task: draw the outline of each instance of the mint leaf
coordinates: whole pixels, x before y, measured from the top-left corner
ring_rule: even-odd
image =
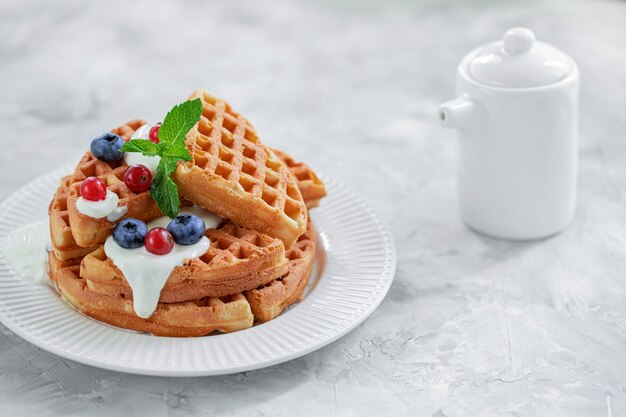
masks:
[[[159,142],[167,145],[184,146],[185,138],[190,129],[198,122],[202,113],[202,101],[197,97],[196,99],[184,102],[172,108],[165,118],[158,132]]]
[[[122,150],[130,152],[140,152],[148,156],[157,155],[161,158],[150,188],[150,195],[156,202],[159,208],[163,213],[172,218],[178,215],[180,202],[177,184],[172,180],[171,175],[176,168],[177,162],[181,160],[188,161],[192,159],[185,145],[186,136],[189,131],[200,119],[202,112],[202,103],[199,98],[194,100],[187,101],[176,106],[167,114],[158,132],[159,143],[155,144],[147,140],[131,140],[125,144]]]
[[[171,174],[176,168],[177,159],[173,158],[162,158],[158,166],[156,174],[151,185],[150,192],[151,197],[156,201],[159,208],[164,214],[171,218],[175,218],[179,212],[179,206],[180,202],[178,194],[178,187],[171,178]]]
[[[180,148],[168,147],[160,154],[164,157],[181,159],[187,161],[191,160],[191,156],[186,148]]]
[[[120,150],[123,152],[139,152],[147,156],[156,156],[160,154],[160,150],[158,145],[148,140],[134,139],[126,142]]]

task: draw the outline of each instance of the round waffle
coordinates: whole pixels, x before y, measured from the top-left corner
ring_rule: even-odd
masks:
[[[69,185],[71,181],[71,176],[67,176],[62,178],[61,182],[48,208],[51,243],[56,256],[59,260],[65,260],[82,257],[95,250],[99,246],[85,247],[78,246],[72,233],[69,222],[69,215],[67,209],[67,196]]]
[[[300,301],[304,290],[309,280],[313,267],[317,242],[316,234],[312,222],[309,221],[305,232],[291,248],[287,251],[286,256],[289,261],[288,273],[262,287],[248,291],[245,294],[256,319],[261,322],[266,322],[273,319],[294,303]]]
[[[307,164],[295,160],[285,152],[274,149],[272,149],[275,155],[285,164],[296,179],[304,201],[308,209],[314,208],[318,206],[322,198],[326,196],[326,191],[324,183],[320,180],[314,171]]]
[[[123,179],[127,166],[124,160],[109,162],[98,160],[88,150],[76,166],[69,185],[66,205],[71,231],[77,245],[83,247],[91,247],[103,243],[110,234],[116,223],[109,221],[105,218],[97,219],[84,215],[78,211],[76,203],[80,195],[80,187],[85,179],[92,176],[98,177],[104,181],[108,190],[117,194],[120,199],[118,205],[127,207],[127,211],[124,217],[132,217],[147,222],[162,216],[162,213],[148,191],[137,193],[132,192],[125,184]],[[111,132],[119,134],[127,140],[131,137],[132,133],[144,124],[144,120],[136,119],[116,128]]]
[[[160,336],[180,337],[201,336],[217,331],[224,332],[232,332],[250,327],[253,323],[253,316],[248,303],[242,294],[217,298],[208,297],[197,300],[177,303],[159,303],[155,311],[149,319],[142,319],[134,314],[131,300],[100,294],[89,289],[85,280],[80,277],[78,265],[59,269],[56,275],[57,285],[63,297],[71,304],[85,314],[103,322],[119,327],[149,333]]]
[[[55,257],[54,252],[50,252],[50,276],[67,302],[85,314],[97,320],[119,327],[163,336],[178,337],[203,336],[215,331],[230,332],[251,327],[255,318],[261,323],[272,319],[301,298],[313,268],[316,239],[312,225],[308,225],[306,232],[286,254],[288,260],[288,270],[285,274],[258,288],[244,293],[237,293],[220,297],[207,297],[179,302],[166,302],[161,299],[153,315],[146,320],[135,315],[131,298],[127,294],[102,292],[97,289],[90,288],[89,284],[80,274],[80,267],[75,260],[61,261]]]
[[[173,302],[191,300],[209,296],[218,297],[237,293],[264,285],[287,272],[289,263],[281,240],[228,223],[218,229],[210,229],[205,232],[211,243],[205,254],[173,269],[162,291],[160,301]],[[128,299],[132,299],[132,291],[123,274],[105,254],[104,249],[100,248],[86,256],[81,263],[80,275],[92,290],[114,296],[121,295]]]

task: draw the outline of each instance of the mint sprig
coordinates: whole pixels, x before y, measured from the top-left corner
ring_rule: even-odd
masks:
[[[177,184],[170,178],[179,160],[190,161],[191,157],[185,145],[185,139],[188,132],[200,119],[202,112],[202,104],[199,98],[181,103],[173,107],[167,114],[158,132],[159,143],[156,144],[148,140],[138,139],[129,141],[120,149],[125,152],[139,152],[147,156],[157,156],[161,158],[150,188],[150,195],[156,202],[160,210],[171,219],[178,215],[180,203]]]

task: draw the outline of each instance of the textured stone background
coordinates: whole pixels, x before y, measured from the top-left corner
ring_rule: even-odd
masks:
[[[399,255],[398,274],[388,297],[370,319],[347,336],[320,351],[279,366],[232,376],[191,379],[168,379],[125,375],[80,365],[39,350],[0,326],[0,415],[5,416],[236,416],[304,415],[319,416],[626,416],[626,101],[626,3],[615,1],[428,1],[342,2],[234,1],[162,1],[61,2],[17,0],[0,2],[0,179],[0,199],[38,175],[79,158],[93,135],[136,116],[155,120],[194,89],[201,86],[227,98],[254,123],[267,143],[284,149],[356,189],[375,208],[394,233]],[[564,233],[548,241],[525,244],[504,243],[476,236],[460,224],[455,206],[453,176],[453,133],[439,128],[435,116],[437,104],[452,97],[456,63],[468,49],[496,38],[511,25],[529,25],[541,38],[570,53],[579,63],[582,79],[581,100],[580,193],[576,222]]]

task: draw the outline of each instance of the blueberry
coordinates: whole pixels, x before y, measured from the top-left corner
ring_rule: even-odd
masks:
[[[112,235],[114,240],[121,248],[132,249],[141,247],[144,243],[144,240],[148,231],[145,223],[139,220],[132,218],[127,218],[120,221],[115,227]]]
[[[92,140],[90,148],[93,155],[99,160],[107,162],[116,161],[122,159],[124,153],[119,150],[125,143],[124,139],[119,135],[109,132],[101,135]]]
[[[205,232],[206,228],[204,221],[198,216],[191,214],[180,214],[168,224],[167,228],[176,243],[183,245],[191,245],[196,243],[201,239]]]

